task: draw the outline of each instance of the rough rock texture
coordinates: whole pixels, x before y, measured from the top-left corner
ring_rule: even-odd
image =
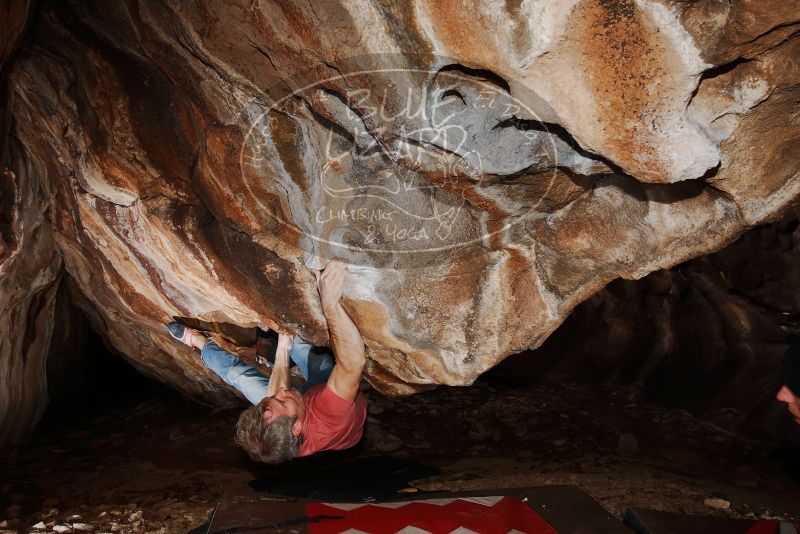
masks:
[[[408,394],[432,384],[467,384],[510,354],[540,345],[577,305],[616,278],[634,279],[720,248],[747,229],[775,218],[800,195],[800,36],[800,3],[781,0],[669,2],[640,0],[493,2],[273,1],[190,3],[133,0],[108,7],[86,2],[44,2],[8,75],[7,90],[13,121],[6,135],[2,189],[0,279],[5,333],[0,350],[4,372],[0,422],[24,420],[3,442],[20,437],[43,405],[41,391],[29,388],[30,407],[13,388],[38,378],[47,355],[57,281],[64,272],[71,279],[71,295],[110,344],[142,370],[196,397],[223,403],[233,395],[186,350],[166,336],[162,324],[174,317],[197,319],[232,349],[246,348],[235,328],[259,325],[291,331],[319,345],[328,339],[310,270],[336,254],[353,262],[345,303],[365,336],[369,351],[368,380],[384,393]],[[2,31],[18,43],[18,24]]]
[[[25,438],[32,430],[45,408],[47,401],[45,368],[53,326],[57,286],[63,270],[61,256],[54,244],[54,235],[47,221],[48,204],[43,201],[42,178],[13,133],[12,115],[15,110],[8,85],[9,65],[20,47],[31,8],[29,2],[13,2],[0,5],[0,16],[3,26],[0,36],[0,160],[3,164],[0,168],[0,341],[0,437],[0,444],[13,443]]]

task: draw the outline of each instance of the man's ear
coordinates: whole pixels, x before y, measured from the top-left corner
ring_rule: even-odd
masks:
[[[294,436],[298,436],[301,434],[302,428],[302,421],[298,418],[294,423],[292,426],[292,433]]]

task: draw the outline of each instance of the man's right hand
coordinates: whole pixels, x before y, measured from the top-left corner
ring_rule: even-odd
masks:
[[[328,263],[322,273],[313,271],[317,278],[322,308],[327,321],[336,363],[327,382],[328,387],[332,389],[334,393],[343,399],[353,401],[358,394],[361,376],[366,360],[365,346],[359,330],[340,302],[345,276],[349,264],[341,259],[335,258]]]
[[[322,308],[325,313],[336,308],[339,303],[342,293],[345,275],[347,271],[347,262],[339,258],[335,258],[327,264],[322,272],[314,270],[314,273],[317,279]]]

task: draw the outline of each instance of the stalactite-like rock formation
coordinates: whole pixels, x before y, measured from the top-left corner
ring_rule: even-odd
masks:
[[[111,345],[144,372],[195,396],[222,402],[233,398],[193,355],[167,337],[162,325],[174,317],[199,319],[237,351],[246,344],[229,334],[235,326],[285,329],[321,345],[328,339],[310,270],[334,255],[349,258],[353,265],[345,303],[364,334],[369,350],[368,380],[381,391],[405,395],[431,384],[467,384],[512,353],[539,346],[578,304],[618,277],[633,279],[719,249],[749,228],[775,218],[800,195],[800,66],[800,7],[796,1],[672,2],[651,0],[494,2],[274,1],[187,3],[142,0],[103,6],[82,2],[41,2],[22,50],[15,54],[25,23],[7,26],[2,71],[9,121],[4,121],[0,270],[3,334],[0,350],[0,423],[5,443],[21,438],[43,408],[43,362],[50,350],[58,281],[66,274],[73,298]],[[19,3],[16,20],[27,20],[28,7]]]

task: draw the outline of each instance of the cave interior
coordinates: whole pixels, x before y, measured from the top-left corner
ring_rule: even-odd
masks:
[[[305,498],[326,491],[486,492],[506,488],[575,486],[596,501],[621,528],[626,511],[634,507],[728,519],[800,522],[800,426],[777,398],[784,355],[800,324],[800,3],[775,0],[752,2],[613,0],[476,3],[331,0],[230,2],[10,0],[0,10],[0,532],[207,532],[224,496],[256,490]],[[255,463],[234,442],[234,426],[247,401],[163,328],[171,320],[194,328],[266,375],[265,350],[282,330],[323,348],[334,345],[312,273],[337,256],[350,262],[341,302],[363,337],[367,357],[360,389],[368,405],[363,439],[352,449],[324,452],[276,466]]]

